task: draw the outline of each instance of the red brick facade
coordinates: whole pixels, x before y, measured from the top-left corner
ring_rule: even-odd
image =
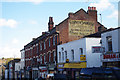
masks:
[[[55,64],[53,63],[57,62],[57,45],[60,44],[66,43],[70,41],[76,40],[81,38],[84,36],[70,36],[68,31],[69,29],[69,20],[79,20],[94,21],[95,25],[95,32],[98,32],[98,27],[103,26],[103,28],[100,29],[105,29],[104,26],[100,24],[97,20],[97,11],[95,7],[88,7],[88,11],[87,12],[82,9],[81,9],[75,13],[70,13],[68,14],[68,18],[63,21],[54,27],[52,26],[54,25],[53,18],[51,17],[49,17],[48,30],[48,32],[43,32],[42,35],[32,41],[33,42],[28,43],[25,47],[24,45],[25,53],[25,66],[26,68],[32,66],[30,67],[39,66],[45,65],[44,66],[51,64]]]

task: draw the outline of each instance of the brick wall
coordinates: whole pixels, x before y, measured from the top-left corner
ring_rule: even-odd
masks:
[[[95,32],[98,32],[98,28],[101,24],[100,25],[97,21],[97,11],[95,7],[89,7],[90,9],[89,8],[87,12],[82,9],[81,9],[75,13],[70,13],[68,14],[68,18],[61,22],[60,24],[56,25],[56,28],[58,32],[59,30],[59,34],[60,44],[66,43],[70,41],[77,40],[83,37],[84,36],[73,36],[69,35],[69,31],[68,33],[69,27],[69,21],[72,20],[82,20],[93,21],[95,25]]]

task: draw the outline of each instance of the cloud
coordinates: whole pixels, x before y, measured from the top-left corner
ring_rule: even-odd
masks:
[[[108,10],[112,12],[107,16],[105,17],[118,20],[118,10],[116,10],[114,4],[112,4],[110,0],[101,0],[97,3],[90,3],[89,7],[90,6],[95,6],[99,12],[99,13],[103,13],[101,12]]]
[[[0,21],[0,27],[6,26],[11,28],[15,28],[17,26],[18,22],[12,19],[8,19],[8,20],[1,18]]]
[[[114,9],[114,5],[113,5],[108,1],[110,0],[101,0],[97,3],[90,3],[90,6],[92,6],[96,7],[98,11],[103,11],[107,9]]]
[[[31,2],[35,4],[38,4],[46,0],[2,0],[2,2]]]
[[[8,46],[1,46],[0,49],[0,57],[10,58],[11,57],[20,57],[20,50],[19,49]]]
[[[113,18],[118,19],[118,11],[117,10],[114,10],[114,12],[106,17],[110,18]]]
[[[12,41],[13,44],[17,44],[19,42],[15,37]]]
[[[38,22],[34,20],[32,20],[31,19],[30,24],[34,24],[34,25],[38,24]]]

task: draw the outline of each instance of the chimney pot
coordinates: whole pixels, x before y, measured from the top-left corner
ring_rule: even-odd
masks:
[[[96,7],[94,7],[94,10],[96,10]]]
[[[88,10],[90,10],[90,7],[88,7]]]
[[[94,7],[92,7],[92,10],[94,10]]]

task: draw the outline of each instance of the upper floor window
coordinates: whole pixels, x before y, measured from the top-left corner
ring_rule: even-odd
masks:
[[[49,62],[51,62],[51,53],[49,51]]]
[[[61,62],[61,52],[59,52],[59,62]]]
[[[49,39],[49,48],[50,46],[50,37]]]
[[[42,65],[42,55],[40,55],[40,62]]]
[[[54,56],[53,61],[55,61],[56,55],[54,50],[53,52],[53,58]]]
[[[67,59],[67,51],[65,51],[65,59]]]
[[[40,41],[40,50],[42,50],[42,43]]]
[[[36,45],[37,47],[37,54],[38,52],[38,44]]]
[[[62,59],[64,62],[64,52],[62,52]]]
[[[53,36],[53,45],[55,45],[55,36]]]
[[[109,37],[105,37],[107,38],[108,50],[108,51],[112,51],[112,36],[107,36]]]
[[[46,61],[46,55],[44,53],[44,65]]]
[[[44,42],[44,49],[46,49],[45,40]]]
[[[83,48],[80,48],[80,55],[83,55]]]
[[[74,61],[74,50],[71,50],[72,56],[72,61]]]

